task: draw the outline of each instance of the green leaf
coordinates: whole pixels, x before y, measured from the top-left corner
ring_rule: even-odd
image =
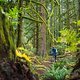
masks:
[[[77,23],[78,26],[80,26],[80,20],[78,20]]]
[[[73,22],[73,23],[78,25],[79,27],[80,25],[80,20],[76,21],[78,22],[74,21]]]

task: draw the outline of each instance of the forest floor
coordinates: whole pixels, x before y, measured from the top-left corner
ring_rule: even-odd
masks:
[[[51,67],[52,64],[65,60],[65,58],[73,58],[72,57],[69,53],[68,55],[64,54],[66,55],[61,55],[57,56],[57,61],[55,63],[53,56],[50,56],[46,59],[41,60],[40,64],[39,65],[37,70],[35,71],[40,75],[44,75],[46,71],[46,69]],[[73,67],[75,65],[72,63],[70,63],[66,66]],[[43,68],[45,69],[40,69]],[[69,60],[70,59],[68,59],[68,60]],[[35,63],[35,65],[36,65],[36,64]],[[38,64],[37,63],[37,65],[38,65]],[[40,67],[40,68],[39,68],[39,67]]]
[[[27,63],[25,63],[18,61],[15,62],[11,61],[6,61],[2,60],[1,62],[0,60],[0,80],[40,80],[35,76],[34,78],[33,75],[34,75],[30,70],[29,65],[28,67]],[[54,63],[50,60],[52,59],[47,59],[49,60],[44,60],[40,62],[39,66],[37,66],[38,68],[34,71],[39,75],[43,75],[46,71],[46,69],[40,69],[43,68],[49,68],[51,65],[52,64]],[[33,66],[37,65],[39,64],[35,64]]]
[[[2,60],[1,62],[0,60],[0,80],[39,80],[38,77],[34,76],[34,75],[31,71],[28,65],[26,64],[28,63],[18,61],[14,62],[15,61],[6,61]]]
[[[49,58],[45,60],[45,59],[42,60],[38,66],[38,69],[35,71],[40,75],[46,74],[45,73],[47,68],[50,68],[52,64],[57,62],[58,60],[58,58],[56,62],[55,62],[53,57],[51,56],[49,56]],[[43,68],[43,69],[42,70],[42,68]]]
[[[33,63],[34,62],[33,66],[35,67],[36,65],[35,72],[39,75],[34,77],[32,76],[34,76],[33,71],[32,73],[30,69],[32,68],[28,68],[30,67],[26,64],[28,63],[24,63],[22,62],[16,61],[16,63],[15,63],[11,61],[7,62],[5,61],[1,61],[0,64],[0,80],[39,80],[40,76],[44,75],[48,67],[49,69],[53,63],[56,63],[52,60],[55,59],[51,56],[47,57],[49,58],[42,59],[38,59],[39,58],[41,57],[36,58],[37,59],[35,60],[36,59],[34,59]],[[59,61],[64,59],[64,58],[63,54],[62,56],[57,56],[57,62],[59,62]],[[68,56],[69,58],[69,55]],[[36,60],[39,60],[37,61]]]

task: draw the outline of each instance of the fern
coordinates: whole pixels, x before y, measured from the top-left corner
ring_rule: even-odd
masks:
[[[47,71],[44,75],[43,78],[46,79],[51,78],[49,79],[60,80],[64,80],[65,76],[69,74],[71,70],[70,69],[66,69],[68,68],[62,64],[64,63],[60,64],[62,63],[57,63],[56,65],[56,63],[52,65],[51,68],[47,69]]]

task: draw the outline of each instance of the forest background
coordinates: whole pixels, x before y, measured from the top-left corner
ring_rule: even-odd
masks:
[[[0,0],[0,59],[6,58],[6,59],[15,61],[16,57],[16,50],[19,48],[23,49],[25,52],[25,53],[29,55],[29,54],[38,55],[43,57],[47,56],[50,52],[50,48],[55,45],[58,50],[58,55],[62,55],[70,53],[71,55],[75,55],[76,56],[80,50],[80,0]],[[77,59],[79,60],[76,62],[80,61],[78,57]]]

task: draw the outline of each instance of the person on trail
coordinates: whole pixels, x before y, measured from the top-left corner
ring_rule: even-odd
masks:
[[[57,50],[54,46],[53,48],[52,46],[50,54],[54,57],[54,61],[56,62]]]

